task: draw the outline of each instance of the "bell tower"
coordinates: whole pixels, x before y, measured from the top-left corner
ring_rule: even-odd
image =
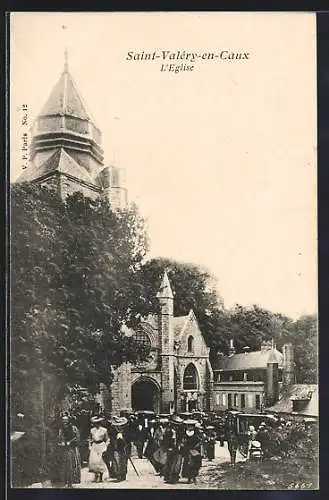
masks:
[[[162,392],[162,412],[169,413],[174,410],[174,400],[175,396],[174,391],[174,343],[173,320],[173,316],[174,298],[167,272],[165,271],[157,296],[159,303],[159,329],[161,352]]]

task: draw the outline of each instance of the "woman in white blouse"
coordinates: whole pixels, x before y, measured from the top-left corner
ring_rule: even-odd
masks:
[[[106,463],[104,461],[102,455],[106,450],[109,443],[109,439],[108,432],[106,428],[101,426],[102,418],[96,416],[91,419],[93,426],[90,431],[89,446],[90,453],[89,458],[89,471],[95,474],[94,482],[102,482],[103,478],[103,474],[107,469]]]

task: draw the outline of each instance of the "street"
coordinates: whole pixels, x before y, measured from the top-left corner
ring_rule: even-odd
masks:
[[[203,458],[202,467],[196,484],[187,484],[187,479],[181,479],[179,483],[175,485],[165,483],[163,479],[156,474],[151,464],[146,458],[142,459],[135,457],[132,458],[139,475],[138,478],[132,466],[128,461],[128,471],[126,481],[117,483],[115,479],[109,479],[105,473],[103,483],[93,483],[94,475],[88,471],[87,467],[82,468],[82,480],[80,485],[74,485],[74,488],[112,489],[218,489],[214,483],[209,481],[209,477],[215,468],[219,468],[221,464],[229,462],[230,458],[227,446],[222,447],[216,442],[215,454],[216,458],[211,462]],[[238,452],[237,457],[237,462],[244,460]]]

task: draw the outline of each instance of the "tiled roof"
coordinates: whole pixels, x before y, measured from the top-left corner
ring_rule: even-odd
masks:
[[[177,338],[180,334],[183,328],[188,317],[188,314],[187,316],[183,316],[173,317],[172,319],[172,323],[174,335],[174,338]],[[153,329],[158,330],[158,317],[159,316],[150,314],[144,319],[142,324],[149,325],[153,328]]]
[[[82,167],[62,148],[61,148],[56,151],[42,164],[38,167],[32,165],[24,171],[18,179],[17,182],[30,182],[35,181],[53,172],[60,172],[76,178],[89,184],[93,184],[94,182],[86,169]]]
[[[68,71],[64,71],[59,80],[53,89],[48,99],[43,107],[39,116],[59,115],[63,114],[69,116],[73,116],[85,120],[92,120],[91,114],[87,109],[86,105],[78,91],[75,83],[71,75]]]
[[[218,370],[233,371],[255,369],[265,369],[268,362],[276,362],[280,365],[282,364],[283,356],[278,350],[274,349],[270,349],[266,350],[262,350],[246,353],[241,353],[230,356],[225,356],[219,357],[213,364],[213,369]]]
[[[293,413],[293,400],[299,400],[305,401],[305,406],[301,410],[294,412],[307,416],[318,416],[318,388],[317,384],[293,384],[286,389],[282,394],[280,400],[274,405],[267,410],[279,413]]]

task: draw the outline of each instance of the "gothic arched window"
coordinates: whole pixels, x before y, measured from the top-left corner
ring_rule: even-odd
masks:
[[[194,346],[194,339],[192,335],[188,337],[188,341],[187,344],[188,344],[187,348],[188,352],[193,352]]]
[[[183,389],[186,390],[197,390],[198,388],[198,376],[197,371],[194,365],[193,364],[189,364],[186,368],[184,373],[183,380]]]
[[[136,342],[137,342],[144,347],[149,350],[151,349],[151,342],[149,337],[147,333],[141,329],[137,331],[136,332],[134,337]]]

